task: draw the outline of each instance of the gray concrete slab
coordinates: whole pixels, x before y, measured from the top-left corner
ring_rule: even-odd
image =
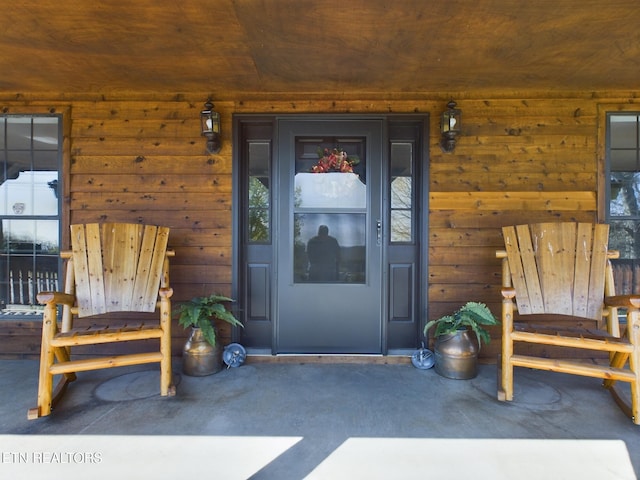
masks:
[[[423,439],[542,439],[624,440],[637,476],[640,471],[640,427],[633,424],[617,407],[608,392],[600,387],[600,380],[517,368],[514,402],[503,403],[496,401],[496,367],[481,364],[478,377],[471,380],[452,380],[441,377],[433,370],[419,370],[409,365],[318,364],[250,363],[206,377],[188,377],[180,373],[179,360],[175,361],[177,396],[170,398],[159,397],[158,372],[152,367],[133,367],[80,373],[51,417],[28,421],[26,415],[28,408],[35,406],[38,362],[5,360],[0,363],[0,434],[37,435],[168,435],[269,437],[276,436],[303,437],[295,445],[266,465],[251,478],[262,479],[299,479],[309,474],[348,439],[361,437]]]

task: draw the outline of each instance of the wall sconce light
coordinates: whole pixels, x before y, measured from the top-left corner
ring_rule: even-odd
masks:
[[[202,110],[200,114],[201,126],[201,134],[207,138],[207,151],[213,154],[217,154],[221,148],[221,140],[220,133],[221,129],[220,114],[213,109],[214,106],[209,99],[208,99],[204,106],[204,110]]]
[[[456,102],[452,100],[447,104],[448,109],[442,113],[441,120],[441,133],[442,137],[440,143],[441,149],[446,153],[450,153],[454,151],[456,144],[456,138],[460,132],[461,120],[461,110],[456,108]]]

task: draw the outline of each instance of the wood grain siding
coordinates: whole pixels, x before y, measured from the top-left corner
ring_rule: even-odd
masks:
[[[225,119],[223,136],[224,146],[219,155],[208,155],[205,150],[205,139],[200,136],[199,114],[204,102],[168,101],[135,101],[72,101],[68,189],[65,204],[70,211],[70,223],[105,222],[131,222],[167,225],[171,227],[170,246],[177,251],[170,271],[174,303],[215,291],[230,295],[232,238],[231,219],[231,159],[230,104],[215,103]],[[38,354],[39,335],[33,339],[33,329],[28,330],[28,338],[21,338],[15,323],[0,326],[0,353],[14,356]],[[174,321],[174,353],[180,353],[186,333]],[[12,103],[7,109],[14,113],[22,111],[20,104]],[[230,338],[229,329],[222,326],[222,335]]]
[[[71,124],[68,193],[65,202],[72,223],[101,221],[155,223],[171,226],[170,247],[177,251],[171,263],[171,283],[175,291],[173,302],[216,291],[231,295],[232,269],[232,113],[431,113],[428,199],[428,266],[421,285],[428,293],[428,318],[434,318],[452,310],[469,300],[485,301],[497,315],[500,310],[500,265],[494,250],[503,247],[500,229],[503,225],[551,220],[602,221],[598,213],[598,183],[603,151],[598,139],[599,104],[640,106],[633,93],[599,92],[581,92],[553,96],[544,92],[511,99],[499,93],[487,98],[479,94],[453,95],[462,111],[462,132],[454,152],[448,155],[439,150],[439,116],[450,96],[440,95],[429,97],[397,94],[369,99],[363,94],[350,99],[311,95],[289,98],[283,94],[255,94],[242,99],[215,102],[216,111],[221,112],[223,148],[218,156],[205,153],[205,139],[200,136],[199,112],[207,95],[132,94],[112,101],[85,94],[74,100],[63,94],[50,94],[47,103],[32,97],[0,94],[0,104],[6,113],[45,113],[50,104],[68,104]],[[33,355],[39,329],[26,327],[24,322],[0,322],[0,356]],[[180,351],[185,333],[174,323],[174,351]],[[480,352],[485,359],[493,358],[500,344],[496,340]],[[229,328],[222,327],[223,343],[230,338]],[[491,334],[498,340],[499,332],[497,328]]]
[[[500,312],[499,278],[501,270],[495,258],[495,249],[503,247],[503,240],[498,227],[515,223],[570,219],[593,221],[597,220],[596,104],[590,101],[545,99],[501,100],[459,100],[458,107],[462,109],[462,133],[454,154],[444,154],[438,149],[438,133],[432,130],[429,197],[429,318],[436,318],[457,308],[468,300],[479,300],[487,303],[496,315]],[[499,330],[495,327],[491,333],[497,340],[482,348],[481,356],[493,358],[499,349]]]
[[[229,132],[223,133],[224,147],[218,156],[205,153],[205,141],[200,135],[199,113],[203,105],[189,102],[127,102],[80,102],[73,107],[71,183],[69,203],[72,222],[103,221],[131,221],[166,224],[172,227],[170,242],[177,254],[170,270],[175,302],[215,291],[230,293],[231,269],[231,148]],[[224,116],[227,112],[222,112],[222,105],[215,105]]]

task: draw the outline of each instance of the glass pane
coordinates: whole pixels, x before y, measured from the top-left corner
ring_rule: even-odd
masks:
[[[36,170],[47,170],[45,171],[57,170],[58,166],[58,151],[34,151],[33,158],[33,169]]]
[[[44,290],[58,290],[58,257],[59,249],[58,232],[59,226],[56,220],[49,221],[27,220],[3,220],[0,234],[2,245],[0,256],[0,306],[2,310],[14,313],[31,313],[42,309],[37,304],[36,294]]]
[[[295,206],[302,208],[366,208],[366,187],[361,181],[358,175],[354,173],[333,173],[296,173],[295,178]]]
[[[6,219],[2,221],[2,229],[0,232],[0,237],[2,240],[2,250],[8,252],[26,253],[27,252],[33,253],[56,254],[59,252],[59,222],[56,220],[12,220]]]
[[[403,176],[410,177],[412,176],[413,154],[413,143],[399,143],[395,142],[391,144],[391,177]]]
[[[270,171],[270,142],[249,142],[249,175],[268,178]]]
[[[264,243],[268,242],[270,237],[270,142],[250,142],[248,146],[248,171],[249,175],[248,196],[248,236],[249,242]]]
[[[8,180],[0,185],[0,199],[4,200],[0,208],[0,215],[58,215],[57,182],[58,171],[21,171],[17,178]]]
[[[254,177],[250,177],[249,182],[249,209],[248,213],[249,227],[249,241],[254,242],[267,242],[269,239],[269,192],[266,186],[262,183],[260,178]]]
[[[640,173],[634,172],[618,172],[611,175],[611,186],[609,210],[612,217],[621,216],[627,216],[640,217]]]
[[[638,169],[638,163],[637,159],[638,151],[634,149],[632,150],[610,150],[610,171],[630,171]]]
[[[411,242],[412,238],[412,214],[411,210],[391,210],[391,221],[390,238],[391,242]]]
[[[411,177],[397,177],[391,181],[391,208],[394,209],[398,208],[411,209],[412,205],[412,181]]]
[[[49,150],[58,151],[58,118],[54,117],[35,117],[33,120],[33,146],[34,150]]]
[[[31,149],[31,117],[7,117],[7,135],[6,144],[8,149],[18,149],[27,150]]]
[[[412,143],[401,143],[395,142],[391,144],[391,178],[390,191],[391,195],[390,230],[390,242],[411,242],[413,230],[412,226],[413,216],[413,194],[412,190],[413,180],[412,173],[414,149]]]
[[[294,282],[299,283],[364,283],[366,276],[366,215],[362,213],[295,213],[294,218]]]
[[[621,258],[630,259],[636,259],[640,258],[640,223],[630,220],[626,221],[624,220],[618,221],[614,220],[610,222],[610,234],[609,247],[614,250],[619,250]]]
[[[610,115],[610,148],[636,148],[638,144],[637,141],[637,116],[628,114],[624,115]]]

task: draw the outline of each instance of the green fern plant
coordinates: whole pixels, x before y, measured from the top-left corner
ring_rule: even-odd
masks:
[[[181,303],[173,312],[174,316],[177,315],[179,324],[185,328],[193,327],[200,328],[205,339],[208,343],[215,347],[216,343],[216,332],[214,323],[216,319],[224,321],[234,326],[244,327],[242,323],[226,308],[225,304],[235,301],[225,296],[216,294],[213,294],[205,297],[195,297],[189,301]]]
[[[485,304],[477,302],[468,302],[451,315],[446,315],[436,320],[431,320],[425,325],[424,332],[425,337],[432,327],[435,326],[434,336],[438,337],[442,335],[450,334],[462,329],[471,329],[475,334],[478,340],[478,345],[481,346],[483,341],[487,345],[490,341],[490,337],[489,333],[483,326],[499,325],[499,322]]]

